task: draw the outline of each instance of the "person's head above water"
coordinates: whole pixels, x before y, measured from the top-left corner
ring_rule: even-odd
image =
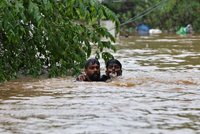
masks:
[[[85,69],[86,69],[90,66],[96,64],[99,66],[100,66],[100,61],[99,63],[98,59],[94,58],[92,58],[88,59],[85,63]]]
[[[98,81],[100,78],[100,64],[98,60],[99,59],[91,58],[92,59],[88,59],[85,64],[85,71],[84,69],[85,75],[81,75],[76,79],[79,81]]]
[[[122,74],[122,64],[116,59],[113,59],[109,60],[106,64],[106,75],[110,77],[112,77],[121,76]]]

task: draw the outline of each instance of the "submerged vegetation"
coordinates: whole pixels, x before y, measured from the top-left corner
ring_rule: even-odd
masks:
[[[10,80],[16,78],[20,75],[27,76],[25,75],[39,76],[45,73],[46,74],[51,77],[77,74],[83,66],[85,60],[90,57],[94,47],[95,49],[95,54],[98,58],[101,56],[105,59],[112,55],[104,51],[104,47],[115,51],[115,48],[112,44],[116,39],[109,33],[107,29],[98,24],[99,20],[106,19],[115,22],[116,26],[116,30],[118,30],[119,22],[115,14],[105,6],[94,0],[17,0],[1,0],[0,3],[0,81]],[[108,38],[109,40],[105,41],[101,40],[103,38]]]

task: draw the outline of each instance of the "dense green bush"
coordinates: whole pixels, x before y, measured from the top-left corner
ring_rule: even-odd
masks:
[[[91,54],[91,52],[95,51],[97,55],[103,54],[103,58],[107,58],[111,53],[104,52],[104,47],[115,51],[115,48],[112,44],[115,40],[113,36],[109,33],[107,29],[98,25],[98,21],[102,19],[109,19],[116,23],[116,29],[118,29],[119,23],[118,19],[113,12],[95,0],[1,0],[0,3],[0,81],[9,80],[17,77],[19,74],[26,75],[38,76],[46,72],[52,77],[66,75],[71,75],[79,72],[84,62]],[[109,39],[108,41],[102,41],[103,36]]]

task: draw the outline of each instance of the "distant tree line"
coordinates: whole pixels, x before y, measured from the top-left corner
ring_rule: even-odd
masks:
[[[124,26],[120,27],[122,31],[131,28],[135,27],[138,24],[143,22],[148,24],[149,25],[153,28],[158,28],[164,31],[169,32],[174,32],[178,30],[181,26],[187,26],[185,25],[190,24],[192,25],[195,32],[198,33],[200,32],[200,4],[199,0],[190,0],[192,1],[184,0],[126,0],[122,1],[118,0],[104,0],[103,3],[105,5],[115,12],[118,16],[120,20],[121,23],[125,22],[131,18],[138,15],[142,13],[146,10],[150,8],[155,6],[156,4],[161,3],[158,8],[156,8],[151,12],[141,17],[140,17],[136,20],[129,23]]]

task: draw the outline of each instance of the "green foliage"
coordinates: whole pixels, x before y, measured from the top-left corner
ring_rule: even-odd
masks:
[[[185,26],[188,24],[192,24],[193,28],[196,32],[200,32],[200,24],[199,26],[200,20],[200,4],[199,0],[194,0],[190,1],[186,0],[139,0],[117,1],[119,2],[112,0],[105,0],[104,3],[106,5],[110,8],[119,16],[121,23],[128,22],[127,24],[122,27],[121,26],[121,31],[126,31],[132,27],[136,27],[136,25],[142,22],[146,23],[152,27],[153,28],[159,28],[165,31],[176,32],[181,26]],[[148,13],[145,12],[149,9],[152,9],[152,11]],[[136,17],[138,18],[130,21],[129,20],[130,18],[134,18]],[[132,8],[130,8],[130,5],[132,5]]]
[[[141,5],[144,1],[138,0],[132,0],[124,1],[108,0],[104,0],[103,3],[105,5],[115,12],[118,16],[120,20],[121,23],[127,22],[129,19],[137,15],[135,11],[138,10],[135,8],[140,7],[139,4]],[[123,25],[123,27],[121,27],[121,30],[127,29],[127,28],[135,26],[135,25],[134,21],[133,23],[128,23],[127,25]]]
[[[1,60],[0,69],[0,81],[9,80],[17,77],[19,74],[26,75],[38,76],[46,72],[52,77],[75,74],[79,72],[84,62],[91,54],[94,48],[97,49],[97,56],[104,52],[104,48],[108,48],[115,51],[115,47],[111,44],[116,40],[109,32],[108,30],[98,25],[98,21],[102,19],[109,19],[116,23],[116,29],[119,30],[119,22],[115,14],[106,7],[95,0],[64,0],[60,1],[50,0],[0,0],[0,62]],[[111,39],[105,42],[101,40],[104,37]]]
[[[163,8],[160,9],[159,12],[154,13],[154,17],[155,16],[156,16],[160,19],[156,19],[152,17],[153,15],[150,15],[151,19],[153,19],[157,21],[157,22],[160,21],[160,27],[167,30],[171,29],[174,32],[182,26],[186,26],[188,24],[192,24],[192,25],[196,32],[199,32],[200,28],[200,26],[196,25],[196,23],[199,23],[198,17],[199,19],[200,15],[199,17],[199,12],[198,10],[200,6],[200,4],[198,0],[194,0],[189,2],[189,4],[187,0],[169,0],[164,3]],[[155,26],[156,25],[152,24],[153,25]]]

